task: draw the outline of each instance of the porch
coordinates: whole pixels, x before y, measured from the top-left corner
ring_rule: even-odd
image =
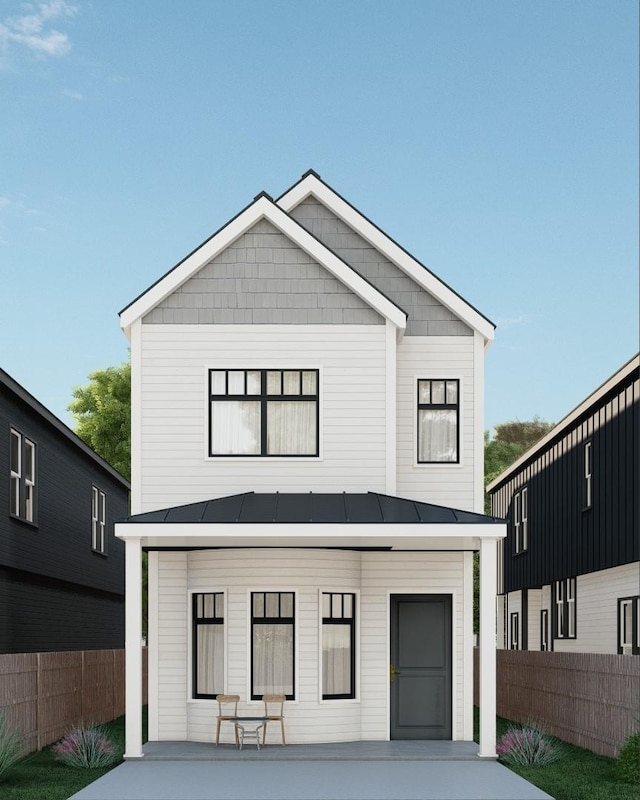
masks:
[[[149,742],[143,746],[144,758],[127,761],[73,796],[70,800],[549,800],[549,796],[494,760],[477,758],[478,745],[473,742],[427,741],[358,742],[345,743],[256,747],[247,744],[240,752],[233,746],[191,742]]]

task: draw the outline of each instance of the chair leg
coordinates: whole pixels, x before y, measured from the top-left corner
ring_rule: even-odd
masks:
[[[282,746],[285,746],[286,744],[285,735],[284,720],[281,720],[282,740]]]
[[[263,741],[262,743],[264,748],[265,744],[266,736],[267,722],[265,721],[263,728]]]
[[[216,740],[216,748],[219,744],[220,726],[221,723],[220,720],[217,721]]]

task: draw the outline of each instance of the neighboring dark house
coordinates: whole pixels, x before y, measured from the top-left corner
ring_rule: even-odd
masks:
[[[640,358],[637,354],[518,460],[489,485],[493,514],[509,519],[507,538],[498,545],[498,646],[507,649],[549,650],[576,652],[640,654],[640,534],[639,501],[640,410]]]
[[[5,372],[0,368],[0,467],[4,488],[0,493],[0,653],[11,653],[120,648],[124,646],[124,545],[113,536],[113,521],[127,515],[129,483],[66,426]]]

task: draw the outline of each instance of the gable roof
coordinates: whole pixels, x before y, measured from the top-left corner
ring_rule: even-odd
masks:
[[[5,371],[0,368],[0,389],[2,386],[25,404],[36,414],[67,439],[74,446],[95,462],[99,467],[107,472],[120,483],[127,492],[130,488],[129,482],[106,461],[92,449],[76,434],[15,380]]]
[[[121,311],[121,326],[128,335],[133,322],[145,315],[194,275],[207,263],[225,249],[260,220],[266,219],[383,317],[395,325],[400,340],[406,327],[407,314],[304,228],[272,200],[270,196],[263,192],[250,204]]]
[[[483,336],[487,345],[494,339],[495,325],[419,261],[328,185],[311,169],[302,176],[300,180],[278,198],[275,202],[288,212],[311,195],[328,208],[380,252],[464,322]]]
[[[635,373],[637,375],[640,368],[640,354],[636,354],[558,423],[543,437],[523,454],[518,459],[487,485],[486,491],[491,493],[518,471],[521,467],[542,451],[554,440],[565,433],[581,416],[595,407],[603,398],[622,384]]]

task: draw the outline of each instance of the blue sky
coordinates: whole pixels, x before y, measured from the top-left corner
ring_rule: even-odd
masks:
[[[482,0],[250,0],[52,0],[28,3],[0,1],[0,365],[65,422],[73,386],[86,383],[89,371],[125,361],[127,346],[116,313],[263,190],[277,197],[309,167],[499,326],[486,360],[486,428],[510,419],[560,419],[638,350],[638,3],[634,0]]]

